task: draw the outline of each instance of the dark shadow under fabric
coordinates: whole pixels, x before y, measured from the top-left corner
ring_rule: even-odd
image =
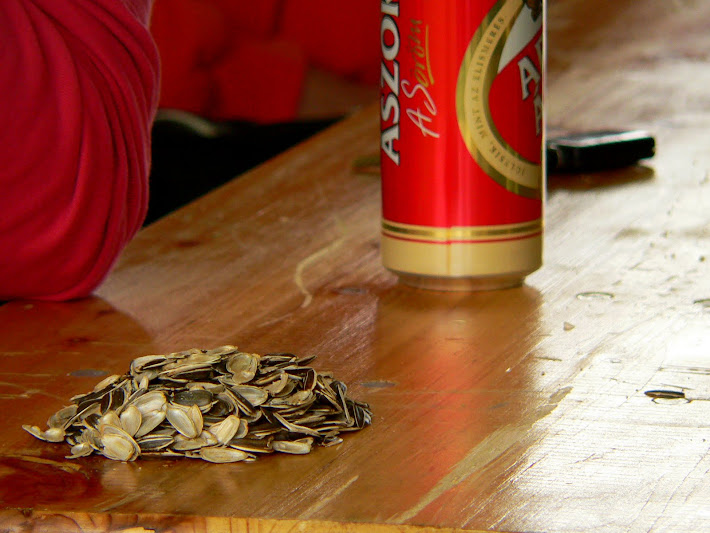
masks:
[[[144,224],[149,224],[304,140],[339,120],[333,119],[262,125],[245,122],[230,122],[210,123],[198,118],[198,127],[192,122],[180,119],[184,114],[177,119],[169,117],[156,120],[152,132],[152,166],[150,178],[150,198],[148,215]]]

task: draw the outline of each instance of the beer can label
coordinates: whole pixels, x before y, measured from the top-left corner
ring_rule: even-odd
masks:
[[[503,275],[525,275],[541,265],[544,178],[542,170],[543,116],[543,27],[542,0],[382,0],[380,36],[382,53],[381,82],[382,255],[385,266],[397,272],[438,277],[479,277]]]

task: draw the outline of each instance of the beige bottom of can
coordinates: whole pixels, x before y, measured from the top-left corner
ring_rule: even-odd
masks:
[[[525,226],[526,232],[515,232],[516,228],[502,228],[509,233],[503,233],[504,238],[500,238],[500,228],[495,228],[496,233],[485,227],[492,237],[475,241],[453,242],[446,234],[439,243],[432,239],[417,240],[414,231],[399,232],[390,225],[383,232],[381,248],[383,265],[398,275],[405,284],[426,289],[448,291],[481,291],[508,288],[521,285],[525,277],[539,268],[542,263],[542,234],[540,226]]]

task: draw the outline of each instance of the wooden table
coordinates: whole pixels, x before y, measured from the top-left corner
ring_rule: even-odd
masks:
[[[400,286],[381,266],[378,253],[379,177],[352,171],[353,160],[377,152],[377,107],[371,108],[140,232],[93,299],[68,303],[14,302],[0,307],[0,408],[3,418],[0,448],[0,530],[130,531],[363,531],[388,532],[476,530],[570,532],[710,531],[710,149],[710,31],[710,3],[704,0],[618,0],[606,3],[560,0],[549,5],[549,126],[563,128],[642,127],[657,136],[657,156],[642,165],[613,172],[550,178],[547,210],[546,263],[522,288],[476,294],[432,294]],[[39,442],[20,429],[21,423],[41,424],[73,395],[90,390],[103,374],[124,372],[133,357],[194,347],[208,348],[229,342],[260,353],[281,350],[318,355],[315,367],[329,369],[350,385],[350,394],[371,404],[375,423],[333,448],[319,448],[307,456],[271,456],[251,464],[216,465],[188,460],[141,460],[124,464],[97,457],[65,461],[66,447]],[[647,395],[654,390],[675,392],[676,400]]]

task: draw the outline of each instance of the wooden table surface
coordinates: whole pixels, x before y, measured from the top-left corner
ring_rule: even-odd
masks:
[[[482,530],[521,532],[710,531],[710,61],[710,3],[705,0],[619,0],[603,3],[578,0],[557,0],[549,4],[549,127],[567,129],[646,127],[657,137],[657,156],[639,166],[607,173],[550,177],[546,219],[545,266],[518,289],[474,294],[429,293],[400,286],[379,264],[379,176],[352,171],[353,161],[378,149],[377,107],[372,107],[140,232],[95,298],[68,303],[13,302],[0,307],[0,530],[114,531],[359,531],[392,532]],[[270,456],[251,464],[214,465],[200,461],[143,459],[126,464],[97,457],[66,461],[67,447],[36,441],[19,427],[25,423],[41,425],[73,395],[90,390],[105,374],[123,373],[134,356],[231,343],[254,352],[283,351],[318,355],[314,367],[331,370],[350,386],[349,394],[372,405],[373,426],[345,436],[343,444],[300,456]],[[674,391],[678,399],[652,398],[646,391]]]

